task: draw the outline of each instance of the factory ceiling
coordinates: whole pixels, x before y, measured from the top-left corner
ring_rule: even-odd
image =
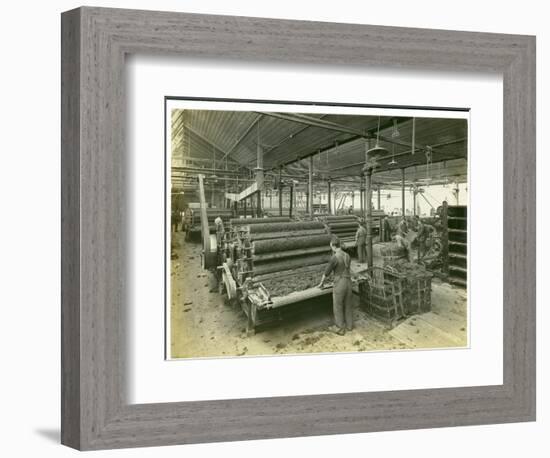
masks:
[[[467,123],[466,119],[414,118],[415,148],[412,148],[413,118],[366,116],[334,114],[290,113],[201,110],[173,110],[172,115],[172,149],[174,157],[189,157],[209,160],[212,169],[236,166],[251,170],[256,167],[258,143],[263,150],[263,169],[276,172],[282,167],[287,176],[303,177],[309,166],[309,157],[313,157],[314,173],[317,179],[358,179],[364,166],[366,149],[374,147],[378,141],[379,146],[385,149],[377,158],[377,165],[373,178],[375,183],[398,183],[401,178],[401,169],[406,168],[407,181],[431,182],[466,181],[467,169]]]

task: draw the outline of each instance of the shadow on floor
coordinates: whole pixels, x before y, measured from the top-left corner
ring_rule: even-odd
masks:
[[[48,440],[59,444],[60,442],[60,430],[58,429],[36,429],[35,432],[38,435]]]

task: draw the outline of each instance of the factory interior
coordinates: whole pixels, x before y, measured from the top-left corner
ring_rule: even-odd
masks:
[[[167,158],[170,176],[170,198],[167,202],[167,238],[170,258],[168,302],[169,358],[188,358],[424,349],[468,346],[467,258],[468,200],[468,123],[464,117],[418,117],[307,112],[307,106],[300,112],[173,109],[168,115],[167,127],[171,129],[171,145]],[[330,241],[336,236],[351,258],[353,329],[342,335],[330,331],[334,321],[331,277],[320,287],[320,280],[331,257]]]

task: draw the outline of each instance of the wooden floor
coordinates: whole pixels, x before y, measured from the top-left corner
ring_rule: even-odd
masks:
[[[432,285],[432,311],[427,313],[412,316],[405,320],[398,323],[388,334],[407,348],[435,348],[464,347],[468,345],[467,318],[467,294],[465,289],[434,279]],[[360,264],[354,259],[351,266],[352,272],[359,273],[367,268],[367,263]]]
[[[409,348],[433,348],[464,347],[468,345],[467,314],[467,308],[466,303],[467,295],[465,290],[439,281],[435,279],[432,288],[432,311],[410,317],[388,332],[393,338],[404,344]]]

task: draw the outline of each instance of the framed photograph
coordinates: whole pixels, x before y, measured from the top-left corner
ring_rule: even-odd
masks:
[[[535,420],[535,37],[525,36],[82,7],[62,14],[62,443],[83,450],[529,421]]]

